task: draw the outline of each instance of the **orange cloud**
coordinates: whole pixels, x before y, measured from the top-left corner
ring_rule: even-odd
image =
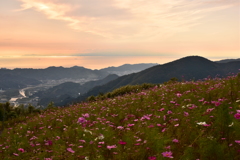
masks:
[[[87,1],[83,0],[75,1],[77,0],[18,0],[23,3],[20,11],[28,9],[33,9],[46,15],[50,19],[54,19],[64,21],[73,29],[79,31],[86,32],[110,38],[132,38],[151,37],[157,35],[167,35],[188,30],[192,27],[199,24],[199,19],[207,15],[206,13],[225,9],[239,4],[238,0],[233,0],[229,1],[223,0],[196,0],[192,1],[188,0],[169,0],[165,1],[153,0],[104,0],[100,1],[92,0]]]

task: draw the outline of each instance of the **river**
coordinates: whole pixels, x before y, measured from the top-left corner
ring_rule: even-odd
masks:
[[[22,89],[20,90],[19,91],[20,95],[23,95],[21,96],[26,97],[25,92],[25,91],[26,90]]]

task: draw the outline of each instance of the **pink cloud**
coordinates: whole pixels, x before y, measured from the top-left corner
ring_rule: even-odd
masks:
[[[153,0],[143,0],[139,1],[135,0],[104,0],[100,1],[90,0],[86,1],[82,0],[78,1],[74,0],[18,0],[22,2],[22,9],[20,10],[32,9],[45,14],[47,18],[64,21],[67,23],[70,28],[79,31],[98,35],[109,38],[138,38],[159,35],[167,35],[188,30],[192,27],[202,22],[198,21],[208,14],[208,12],[212,12],[225,9],[239,4],[238,0],[227,1],[225,0],[197,0],[193,1],[185,0],[169,0],[165,1]]]

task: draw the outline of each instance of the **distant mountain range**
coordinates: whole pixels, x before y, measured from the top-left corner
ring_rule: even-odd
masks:
[[[113,90],[122,86],[146,83],[150,83],[157,84],[165,82],[169,80],[174,77],[180,80],[196,80],[205,78],[209,76],[213,77],[217,76],[224,77],[229,74],[236,73],[240,72],[240,61],[234,61],[223,63],[218,63],[214,62],[202,57],[198,56],[188,56],[190,57],[185,57],[162,65],[158,65],[147,69],[140,72],[122,76],[104,85],[95,87],[85,94],[80,96],[75,99],[69,100],[68,102],[72,101],[75,102],[79,102],[84,100],[91,95],[95,96],[100,93],[104,93],[109,92]]]
[[[158,65],[157,63],[141,63],[139,64],[125,64],[121,66],[117,67],[112,67],[114,66],[110,67],[101,69],[101,71],[104,71],[109,73],[110,74],[116,74],[120,76],[128,74],[133,73],[139,72],[147,68],[148,68]]]
[[[108,73],[103,71],[87,69],[88,68],[74,66],[74,67],[69,68],[59,67],[49,67],[45,69],[25,69],[17,68],[12,70],[8,69],[0,69],[0,74],[6,73],[11,74],[17,76],[21,76],[38,80],[58,80],[68,78],[75,79],[88,78],[97,79],[102,78],[108,75]]]
[[[215,61],[215,62],[220,63],[226,63],[236,61],[240,61],[240,58],[236,59],[224,59],[219,61]]]
[[[98,70],[93,70],[82,67],[76,66],[70,68],[58,67],[49,67],[45,69],[20,68],[12,69],[14,70],[8,69],[0,69],[0,89],[2,88],[3,90],[24,88],[28,85],[35,85],[40,83],[44,81],[55,80],[59,80],[66,79],[70,81],[83,79],[88,80],[98,79],[102,79],[110,74],[124,75],[127,74],[140,71],[153,66],[157,64],[137,64],[129,65],[131,64],[127,64],[117,67],[111,67]]]

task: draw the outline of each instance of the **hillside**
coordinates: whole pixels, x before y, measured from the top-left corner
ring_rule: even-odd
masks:
[[[55,105],[61,106],[63,105],[62,103],[63,101],[67,101],[74,98],[78,97],[80,94],[84,94],[85,93],[91,89],[96,86],[100,86],[109,82],[117,78],[118,78],[118,76],[113,74],[111,74],[100,80],[85,82],[87,83],[82,84],[70,82],[66,82],[48,89],[44,91],[40,91],[32,95],[31,97],[37,97],[40,99],[38,103],[40,105],[47,106],[50,102],[54,102]]]
[[[26,87],[29,85],[37,85],[41,83],[41,82],[33,78],[29,78],[21,76],[19,76],[12,74],[3,73],[1,74],[0,72],[0,89],[4,90],[13,89],[18,89]]]
[[[235,160],[240,159],[240,112],[239,108],[240,102],[240,74],[237,76],[229,76],[226,78],[206,78],[205,80],[197,81],[173,82],[156,86],[147,90],[139,90],[122,96],[118,96],[111,99],[100,100],[89,103],[83,103],[61,108],[51,108],[41,112],[40,114],[34,114],[28,115],[20,109],[8,108],[9,113],[17,112],[17,118],[9,119],[5,124],[5,130],[1,133],[0,142],[0,159],[43,159],[47,160],[56,159],[62,160],[67,159],[71,160],[80,159],[84,160],[89,159],[140,160],[162,160],[170,158],[188,160],[186,159],[195,160],[197,159],[206,160],[210,159],[215,160]]]
[[[113,81],[110,82],[102,86],[98,86],[92,89],[86,94],[79,97],[73,101],[79,102],[84,100],[88,97],[92,95],[96,96],[100,93],[104,93],[109,92],[113,90],[122,86],[129,85],[148,83],[152,83],[156,84],[163,83],[168,81],[174,77],[181,81],[190,80],[195,80],[202,79],[209,76],[213,77],[218,76],[225,76],[231,73],[238,73],[240,68],[240,62],[219,63],[213,62],[205,58],[197,56],[188,56],[190,57],[185,57],[175,61],[161,65],[158,65],[147,69],[140,72],[128,75],[122,76]]]

